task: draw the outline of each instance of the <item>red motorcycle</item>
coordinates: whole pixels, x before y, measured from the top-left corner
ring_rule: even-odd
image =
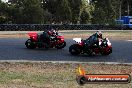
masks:
[[[29,32],[28,34],[30,38],[25,42],[26,47],[29,49],[42,48],[52,48],[56,47],[54,48],[60,49],[64,48],[66,45],[66,41],[65,43],[64,37],[59,34],[56,36],[50,38],[50,44],[49,42],[48,47],[47,46],[47,44],[41,41],[40,36],[38,33],[34,32]]]
[[[111,43],[108,38],[105,38],[100,41],[99,42],[99,46],[96,44],[94,44],[90,46],[86,46],[85,44],[86,44],[85,40],[83,40],[80,38],[74,38],[72,39],[76,41],[76,44],[74,44],[69,47],[69,51],[72,55],[85,54],[85,53],[89,55],[95,55],[99,54],[104,55],[110,55],[108,54],[112,53],[112,47]],[[89,47],[87,50],[86,47]]]

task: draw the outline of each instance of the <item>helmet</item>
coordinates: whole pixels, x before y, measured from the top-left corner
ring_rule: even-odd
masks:
[[[48,30],[47,31],[47,32],[50,36],[52,33],[52,32]]]
[[[51,31],[52,35],[56,35],[56,30],[52,28]]]
[[[98,31],[96,32],[99,38],[102,38],[102,32],[100,31]]]
[[[55,29],[51,29],[51,32],[54,33],[56,32]]]

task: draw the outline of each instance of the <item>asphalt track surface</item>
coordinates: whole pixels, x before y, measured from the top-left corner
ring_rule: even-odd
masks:
[[[111,41],[113,48],[113,53],[107,56],[96,55],[94,56],[83,55],[73,56],[70,54],[68,50],[70,45],[74,43],[75,42],[71,39],[66,39],[67,45],[64,49],[56,50],[58,49],[47,49],[49,50],[43,49],[38,49],[30,50],[32,49],[27,49],[24,44],[27,39],[25,38],[0,38],[0,60],[21,60],[38,61],[60,61],[77,62],[108,62],[125,63],[132,63],[132,41],[120,40],[111,40]]]

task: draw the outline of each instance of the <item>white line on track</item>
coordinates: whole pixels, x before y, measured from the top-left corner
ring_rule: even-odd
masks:
[[[52,63],[69,63],[82,64],[117,64],[128,65],[132,65],[132,63],[128,63],[118,62],[84,62],[70,61],[38,61],[24,60],[0,60],[0,64],[2,62],[15,62],[13,63],[18,62],[27,62],[31,63],[29,62],[34,63],[45,63],[43,62]]]
[[[132,40],[125,40],[128,41],[132,42]]]

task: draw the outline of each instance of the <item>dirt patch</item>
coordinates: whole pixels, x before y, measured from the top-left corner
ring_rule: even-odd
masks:
[[[63,88],[61,87],[66,88],[129,88],[132,86],[132,82],[128,84],[87,84],[83,86],[78,85],[76,81],[77,70],[75,69],[80,65],[76,63],[59,63],[41,62],[1,62],[0,65],[0,79],[1,77],[0,83],[0,87],[3,88]],[[118,65],[94,64],[90,64],[87,63],[83,64],[82,65],[88,74],[130,74],[132,77],[132,65]]]
[[[0,38],[28,38],[28,35],[26,34],[2,34],[1,33]]]
[[[102,31],[103,37],[106,37],[113,40],[132,40],[132,31]],[[80,37],[85,39],[86,38],[90,36],[91,35],[97,31],[95,29],[95,31],[81,30],[65,30],[61,31],[58,31],[67,39],[71,39],[76,37]],[[25,33],[20,33],[16,34],[0,34],[0,38],[28,38],[28,35]]]

